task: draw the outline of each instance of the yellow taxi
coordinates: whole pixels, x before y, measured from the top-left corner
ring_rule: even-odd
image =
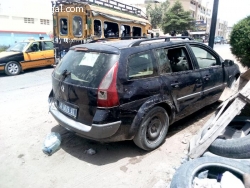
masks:
[[[30,68],[44,67],[45,66],[53,65],[55,61],[54,58],[54,46],[52,41],[48,40],[37,40],[32,39],[25,41],[16,43],[5,51],[4,52],[0,52],[0,72],[4,72],[8,75],[12,76],[14,75],[18,75],[20,72]]]

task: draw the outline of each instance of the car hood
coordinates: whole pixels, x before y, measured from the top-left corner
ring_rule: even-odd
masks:
[[[0,63],[2,64],[6,63],[10,61],[20,62],[24,61],[24,59],[23,52],[1,52],[0,55]]]
[[[23,52],[10,52],[4,51],[6,52],[0,52],[0,58],[2,58],[10,56],[21,53]]]

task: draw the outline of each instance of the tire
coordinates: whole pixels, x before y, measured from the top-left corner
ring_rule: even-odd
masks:
[[[231,158],[242,159],[250,158],[250,134],[249,134],[244,137],[228,139],[218,138],[210,145],[208,149],[210,152],[220,156]],[[250,122],[250,118],[242,116],[241,118],[240,116],[235,118],[234,118],[230,124],[235,124],[245,122]]]
[[[250,167],[250,159],[241,159],[227,158],[228,159],[235,160],[245,164],[246,165]],[[201,156],[204,157],[217,157],[224,158],[226,157],[219,156],[215,154],[208,151],[207,151]]]
[[[193,187],[192,184],[195,177],[201,172],[206,171],[204,170],[209,170],[210,173],[216,175],[223,173],[226,171],[228,171],[232,173],[242,180],[243,174],[248,173],[250,173],[250,167],[240,162],[233,160],[225,158],[219,157],[202,157],[187,162],[182,165],[181,166],[175,173],[171,182],[170,188],[189,188]]]
[[[144,150],[153,150],[160,146],[163,142],[165,139],[166,135],[168,131],[169,123],[169,118],[167,113],[164,108],[156,106],[147,113],[143,119],[139,129],[135,136],[133,140],[135,144],[139,147]]]
[[[11,61],[9,62],[5,65],[5,73],[10,76],[18,75],[20,73],[21,69],[20,65],[18,65],[20,64],[14,61]]]

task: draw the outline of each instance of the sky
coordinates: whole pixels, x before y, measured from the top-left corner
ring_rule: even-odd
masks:
[[[228,22],[228,26],[232,26],[242,19],[248,16],[250,16],[250,0],[219,0],[218,14],[217,18],[224,20]],[[211,6],[213,6],[213,0],[208,1],[210,2]]]
[[[250,0],[217,0],[219,1],[218,14],[217,18],[223,21],[227,21],[228,22],[228,26],[232,26],[242,19],[249,15],[250,15]],[[127,4],[132,4],[136,2],[136,4],[139,4],[144,3],[144,0],[116,0]],[[208,6],[212,9],[214,0],[202,0],[204,5],[207,2],[209,2]],[[23,1],[15,0],[9,0],[8,2],[11,4],[17,4],[17,2],[22,2],[20,3],[25,4],[24,2],[29,0],[21,0]],[[31,0],[34,2],[51,2],[51,0]],[[0,0],[0,5],[1,3],[2,2],[7,3],[6,0]],[[164,0],[158,0],[161,1],[166,1]]]

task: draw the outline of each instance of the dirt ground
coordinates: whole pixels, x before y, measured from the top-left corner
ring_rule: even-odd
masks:
[[[30,70],[18,76],[8,77],[0,74],[0,112],[1,116],[0,121],[0,187],[9,188],[16,187],[35,188],[44,187],[48,188],[67,187],[93,187],[97,188],[116,187],[122,188],[125,187],[136,188],[167,187],[176,169],[180,166],[181,162],[187,153],[188,143],[192,137],[204,124],[212,114],[219,103],[215,103],[172,125],[170,129],[164,144],[156,150],[150,152],[146,152],[140,149],[131,141],[104,144],[88,140],[77,136],[60,127],[48,112],[48,107],[47,98],[51,88],[51,81],[50,76],[53,68]],[[52,131],[59,132],[62,136],[62,140],[61,149],[51,156],[45,155],[42,151],[43,143],[46,135]],[[96,155],[88,155],[85,151],[91,148],[96,151]]]

